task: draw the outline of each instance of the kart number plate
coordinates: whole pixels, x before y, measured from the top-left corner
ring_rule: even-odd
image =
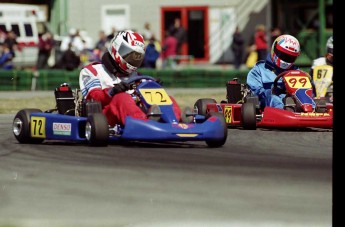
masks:
[[[36,138],[45,138],[46,136],[45,127],[46,121],[45,117],[40,117],[34,116],[32,117],[31,118],[30,125],[31,137]]]
[[[316,81],[332,81],[333,71],[333,67],[328,65],[321,65],[319,66],[315,66],[313,72],[313,80]]]
[[[305,76],[285,76],[285,80],[287,83],[289,87],[298,89],[301,88],[312,88],[309,77]]]
[[[172,102],[169,96],[164,89],[160,88],[156,89],[140,89],[140,92],[144,98],[147,103],[151,105],[155,104],[160,105],[171,105],[172,103]]]

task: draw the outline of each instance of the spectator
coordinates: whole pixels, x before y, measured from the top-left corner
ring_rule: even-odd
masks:
[[[256,29],[254,37],[256,49],[258,56],[258,61],[263,60],[265,60],[267,55],[268,44],[266,34],[266,29],[264,25],[262,24],[260,24],[256,26]]]
[[[72,50],[79,56],[80,54],[84,49],[85,45],[82,39],[79,35],[79,33],[76,29],[72,28],[71,28],[69,32],[69,36],[63,38],[61,44],[60,49],[62,52],[66,51],[70,48]]]
[[[144,25],[143,35],[145,40],[150,40],[153,35],[154,37],[153,31],[152,33],[150,25],[147,21]]]
[[[165,31],[165,38],[163,44],[162,50],[162,54],[163,68],[166,68],[170,66],[171,68],[175,68],[176,66],[176,62],[174,58],[176,56],[177,44],[178,41],[177,41],[176,37],[172,36],[170,32],[169,31]]]
[[[239,27],[237,26],[235,31],[233,35],[233,41],[231,47],[232,50],[234,54],[234,61],[235,69],[239,69],[242,63],[244,47],[244,38],[243,38],[241,33]]]
[[[15,55],[15,51],[17,50],[20,50],[19,46],[18,48],[18,44],[17,40],[16,35],[13,31],[9,31],[7,34],[7,35],[4,41],[4,44],[6,44],[13,56],[14,59]]]
[[[271,32],[271,41],[272,45],[275,40],[277,38],[282,34],[280,28],[278,27],[276,27],[272,29]]]
[[[54,40],[52,34],[49,32],[47,32],[39,37],[39,42],[38,46],[39,50],[38,54],[37,65],[36,64],[37,69],[44,69],[48,68],[48,60],[54,46]]]
[[[6,31],[3,31],[1,28],[0,30],[0,45],[4,43],[4,39],[5,41],[7,34],[6,36]]]
[[[177,55],[181,55],[182,53],[182,48],[183,44],[187,42],[187,33],[185,29],[181,26],[181,22],[180,18],[175,18],[174,23],[169,29],[170,34],[176,38],[177,40],[177,48],[176,53]]]
[[[156,68],[156,64],[158,57],[159,59],[160,54],[156,47],[155,42],[155,37],[153,34],[150,39],[148,44],[146,48],[144,60],[143,65],[143,67],[148,68]]]
[[[112,40],[117,33],[117,29],[114,27],[112,27],[110,34],[107,35],[107,37],[108,41]]]
[[[0,69],[3,69],[8,70],[13,69],[13,61],[12,63],[13,58],[13,54],[10,50],[10,49],[7,44],[0,44],[1,49],[0,50]]]
[[[63,54],[57,66],[58,68],[65,69],[69,71],[71,71],[78,68],[81,62],[79,55],[76,54],[75,51],[72,50],[72,43],[69,43],[68,48]]]
[[[102,30],[103,31],[99,31],[99,38],[95,45],[94,49],[98,49],[101,53],[100,52],[101,57],[106,51],[107,53],[107,45],[108,41],[107,36],[106,36],[104,31]]]

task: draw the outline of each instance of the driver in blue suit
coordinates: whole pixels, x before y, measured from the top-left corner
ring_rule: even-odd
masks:
[[[294,70],[298,68],[294,63],[300,54],[300,45],[298,40],[294,37],[290,35],[285,34],[278,37],[273,43],[271,49],[271,53],[267,55],[266,60],[262,60],[257,62],[255,66],[250,70],[247,76],[247,84],[249,88],[254,94],[258,96],[261,108],[268,106],[283,109],[284,106],[283,99],[286,95],[279,92],[279,89],[272,94],[273,83],[276,77],[281,73],[288,70]]]

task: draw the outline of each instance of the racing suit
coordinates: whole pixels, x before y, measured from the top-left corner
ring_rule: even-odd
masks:
[[[284,107],[283,98],[287,95],[278,91],[275,91],[276,94],[272,94],[273,83],[277,75],[285,71],[290,70],[295,70],[299,68],[293,64],[289,69],[282,69],[277,66],[273,63],[271,59],[270,54],[268,54],[265,60],[258,61],[254,67],[250,70],[247,76],[247,84],[250,89],[254,94],[258,96],[261,108],[268,106],[283,109]],[[280,81],[278,81],[278,87],[284,90],[283,83]]]
[[[87,65],[80,71],[79,82],[80,88],[83,96],[88,100],[96,100],[100,102],[102,106],[103,112],[107,118],[108,122],[110,126],[114,126],[116,124],[125,125],[126,116],[130,116],[134,118],[139,119],[146,120],[147,118],[146,114],[137,106],[133,98],[129,93],[123,92],[111,96],[109,90],[111,90],[114,84],[117,84],[121,82],[121,79],[108,71],[104,65],[100,63],[92,63]],[[170,97],[172,99],[174,110],[176,117],[179,121],[181,117],[181,111],[174,98]]]

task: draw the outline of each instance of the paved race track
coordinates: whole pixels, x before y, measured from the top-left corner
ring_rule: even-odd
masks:
[[[0,115],[0,226],[155,226],[232,226],[236,227],[249,226],[257,227],[302,226],[332,226],[332,131],[322,130],[295,131],[255,130],[229,129],[227,143],[221,148],[211,149],[203,142],[158,144],[142,143],[113,144],[105,148],[93,148],[83,144],[52,142],[35,145],[18,144],[11,131],[13,115]]]

